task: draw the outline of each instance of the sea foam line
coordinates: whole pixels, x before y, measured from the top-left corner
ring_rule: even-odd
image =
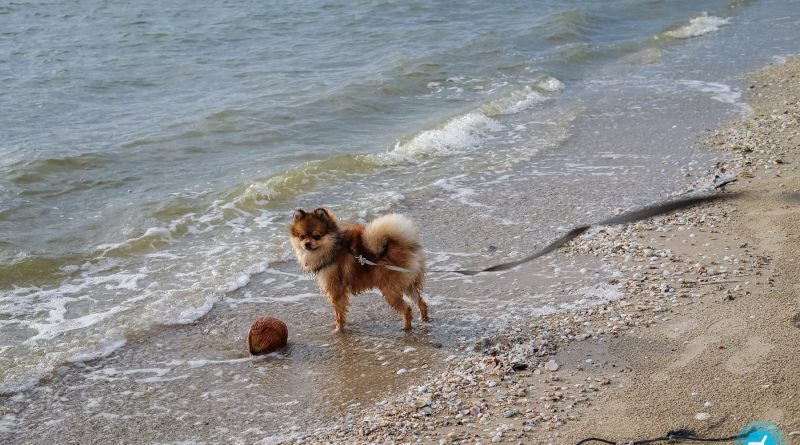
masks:
[[[707,13],[703,13],[703,14],[690,20],[688,24],[674,30],[668,31],[663,34],[668,37],[683,39],[700,36],[718,31],[720,27],[728,24],[730,19],[707,15]]]

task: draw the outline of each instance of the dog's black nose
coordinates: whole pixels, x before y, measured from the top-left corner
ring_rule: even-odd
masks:
[[[307,249],[311,249],[312,245],[312,243],[311,242],[307,242],[304,244],[304,248]]]

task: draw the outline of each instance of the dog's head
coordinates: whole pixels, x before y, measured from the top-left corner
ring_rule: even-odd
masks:
[[[296,209],[289,232],[292,246],[298,259],[305,270],[315,270],[331,255],[339,237],[339,229],[335,215],[330,210],[319,208],[311,212],[307,212],[301,209]]]

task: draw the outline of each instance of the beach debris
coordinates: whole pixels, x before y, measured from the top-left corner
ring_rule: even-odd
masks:
[[[265,316],[257,319],[252,325],[247,336],[247,340],[249,352],[254,355],[272,352],[286,346],[288,338],[288,329],[285,323],[276,318]]]
[[[695,419],[699,421],[706,421],[710,419],[711,418],[711,414],[703,412],[700,412],[695,414]]]

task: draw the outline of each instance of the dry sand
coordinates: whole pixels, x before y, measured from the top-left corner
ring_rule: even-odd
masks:
[[[800,58],[796,57],[748,76],[748,101],[754,112],[706,138],[710,149],[732,151],[732,157],[709,173],[738,178],[723,193],[745,191],[741,198],[696,208],[637,224],[599,229],[562,249],[561,256],[593,255],[618,264],[625,276],[609,278],[609,283],[624,289],[623,298],[603,306],[547,316],[528,325],[478,342],[473,356],[454,358],[447,371],[375,408],[349,414],[336,425],[297,441],[308,443],[538,443],[571,444],[591,435],[621,442],[659,437],[671,430],[690,428],[703,437],[732,436],[753,420],[767,421],[779,425],[790,444],[800,443],[800,266],[795,252],[800,251],[800,87]]]
[[[734,435],[749,422],[761,419],[780,426],[790,443],[800,443],[800,322],[800,219],[800,115],[800,58],[794,57],[782,65],[773,66],[749,76],[749,101],[755,112],[712,136],[711,142],[739,151],[739,158],[731,162],[741,169],[739,181],[729,189],[748,192],[742,199],[733,202],[733,210],[724,205],[712,207],[709,212],[729,214],[716,227],[715,241],[708,245],[696,243],[703,255],[731,257],[734,250],[749,248],[755,258],[766,266],[758,276],[746,278],[735,277],[713,288],[705,303],[670,310],[669,321],[609,340],[605,346],[608,362],[624,362],[632,371],[629,385],[607,391],[591,406],[593,414],[569,425],[562,431],[563,444],[589,435],[629,440],[659,436],[671,429],[689,427],[708,437]],[[672,237],[664,238],[654,237],[654,248],[669,248],[690,256],[692,251]],[[743,296],[728,298],[728,288],[747,287]],[[647,238],[657,234],[644,232],[640,237]],[[568,356],[572,347],[562,353]]]

